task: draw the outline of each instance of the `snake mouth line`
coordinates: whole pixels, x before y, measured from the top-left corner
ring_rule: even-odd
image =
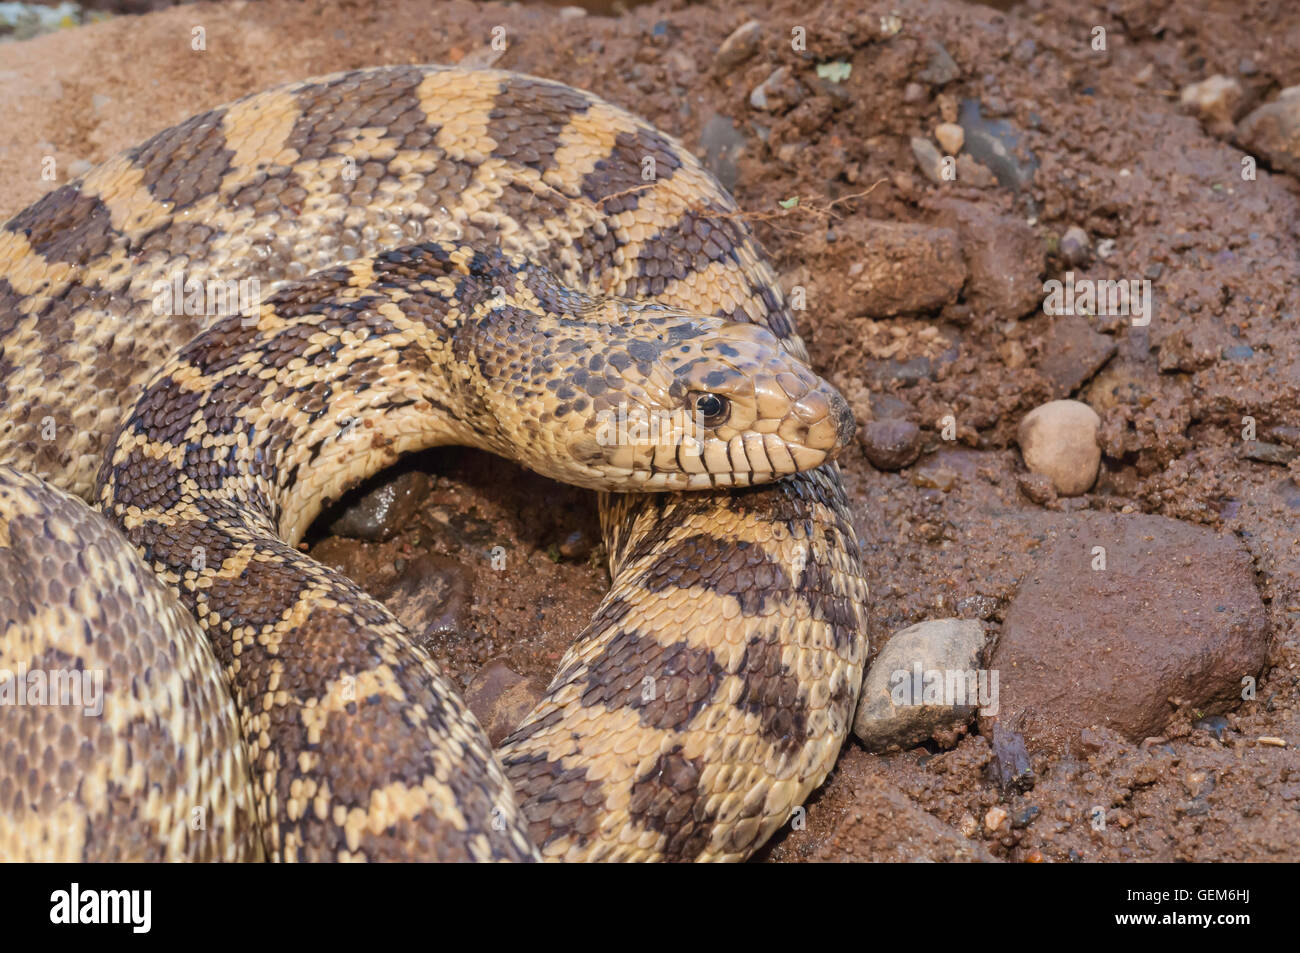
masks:
[[[712,441],[712,446],[703,452],[690,450],[678,443],[674,457],[675,467],[663,468],[650,461],[641,468],[611,467],[604,474],[626,482],[628,492],[644,492],[648,490],[700,490],[748,486],[769,483],[820,466],[832,458],[832,453],[791,443],[772,434],[749,433],[735,436],[724,444],[720,440]]]

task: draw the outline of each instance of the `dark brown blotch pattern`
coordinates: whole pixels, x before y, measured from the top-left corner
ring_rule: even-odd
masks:
[[[14,217],[7,225],[8,230],[24,235],[33,249],[49,261],[83,265],[105,254],[119,236],[112,225],[109,210],[100,199],[83,193],[78,183],[63,186],[48,193],[39,201]]]
[[[181,483],[182,475],[170,461],[148,456],[139,445],[128,451],[122,461],[109,465],[107,479],[112,480],[117,486],[116,502],[123,507],[135,506],[144,511],[165,512],[182,500],[183,490]]]
[[[139,548],[146,563],[183,576],[196,565],[196,558],[201,552],[204,565],[218,567],[239,550],[239,542],[222,533],[212,533],[208,520],[177,519],[169,525],[153,520],[145,520],[131,533],[131,540]]]
[[[680,746],[674,746],[671,750],[661,755],[647,772],[633,782],[629,808],[631,818],[645,828],[664,834],[663,858],[671,862],[692,861],[707,847],[716,818],[706,809],[704,795],[699,788],[704,766],[701,759],[685,757]]]
[[[174,214],[219,191],[230,168],[234,153],[228,148],[222,125],[226,113],[223,107],[194,117],[155,136],[131,153],[135,163],[141,171],[143,184],[159,203],[170,203]]]
[[[148,386],[137,403],[133,414],[124,430],[146,436],[151,439],[174,445],[184,445],[185,436],[206,396],[202,390],[196,390],[184,387],[169,374],[160,378]]]
[[[851,596],[837,586],[838,569],[827,564],[824,559],[809,559],[794,589],[811,609],[815,618],[829,626],[834,646],[838,652],[847,653],[859,635],[863,622],[861,610],[865,608],[856,604]],[[837,548],[832,548],[832,552],[851,552],[853,558],[857,558],[856,540],[851,545],[841,538]]]
[[[523,76],[511,76],[503,80],[490,112],[487,133],[496,143],[492,156],[526,166],[542,173],[553,167],[555,153],[559,146],[561,134],[573,117],[586,111],[591,105],[590,97],[572,88]]]
[[[798,750],[808,741],[806,704],[799,678],[782,660],[784,646],[780,631],[768,630],[755,634],[750,638],[736,671],[744,686],[735,704],[740,709],[758,716],[761,736],[778,750],[787,754]]]
[[[194,610],[200,598],[222,616],[223,624],[235,629],[250,626],[257,630],[273,626],[285,617],[296,604],[301,593],[310,588],[310,582],[299,571],[298,559],[285,557],[294,550],[272,541],[259,544],[259,558],[254,557],[238,575],[212,574],[207,588],[193,592],[182,591],[182,601]],[[232,654],[227,639],[220,638],[213,640],[223,664],[229,664]],[[214,524],[207,540],[224,532]],[[223,544],[228,547],[236,541],[231,540]]]
[[[723,209],[710,209],[705,212],[686,211],[674,222],[664,227],[641,246],[637,259],[637,294],[652,296],[662,294],[670,281],[682,281],[693,272],[704,270],[716,262],[736,262],[736,249],[747,240],[743,227],[729,218],[722,217]]]
[[[598,204],[603,213],[610,216],[637,209],[643,193],[657,182],[669,179],[683,164],[677,152],[664,135],[648,127],[642,126],[631,132],[619,132],[607,157],[596,162],[594,168],[584,177],[579,190],[581,197]],[[646,179],[647,159],[653,160],[653,178]]]
[[[727,673],[711,651],[682,642],[665,645],[655,637],[624,630],[610,639],[604,650],[589,663],[585,675],[585,689],[581,697],[584,708],[602,706],[608,710],[624,708],[636,711],[643,725],[660,730],[685,730],[702,708],[711,702]]]
[[[659,550],[654,560],[639,579],[648,591],[656,593],[672,589],[688,589],[697,585],[718,595],[734,597],[740,604],[742,612],[748,616],[762,615],[769,600],[780,600],[790,590],[790,580],[784,569],[770,558],[761,547],[748,541],[722,539],[705,534],[695,534],[669,542]]]
[[[384,128],[402,150],[425,150],[431,148],[438,117],[426,117],[420,105],[418,89],[426,73],[418,67],[390,67],[379,70],[345,73],[321,83],[304,86],[297,94],[302,113],[287,140],[287,146],[298,151],[302,159],[323,159],[335,153],[338,146],[353,140],[360,128]],[[341,190],[369,194],[387,169],[378,162],[375,169],[362,162],[356,180],[340,183]]]
[[[586,769],[581,767],[567,767],[538,752],[502,758],[506,774],[519,799],[533,839],[544,852],[548,844],[573,838],[581,847],[595,831],[605,796],[599,784],[588,779]]]

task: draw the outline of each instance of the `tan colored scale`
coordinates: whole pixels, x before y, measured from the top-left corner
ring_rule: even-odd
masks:
[[[0,496],[0,527],[16,524],[22,494],[67,507],[24,472],[105,507],[159,578],[209,635],[216,659],[177,666],[181,676],[229,682],[241,738],[204,749],[200,779],[224,779],[212,793],[179,779],[143,805],[150,836],[113,838],[111,826],[61,849],[91,859],[128,856],[360,859],[743,859],[759,846],[826,775],[848,728],[865,654],[865,587],[849,511],[831,457],[853,432],[844,401],[811,373],[773,273],[731,199],[681,144],[589,93],[518,74],[433,67],[392,67],[323,77],[257,95],[190,120],[50,194],[0,229],[0,464],[21,493]],[[547,696],[496,754],[431,658],[379,603],[292,548],[323,504],[410,449],[449,441],[481,446],[557,478],[606,491],[600,500],[613,577],[609,595],[563,661]],[[97,730],[107,749],[61,802],[15,791],[28,762],[0,759],[0,798],[28,798],[7,836],[35,857],[68,816],[108,817],[113,762],[145,760],[129,727],[169,697],[157,686],[144,704],[108,705]],[[201,283],[258,280],[262,297],[237,314],[158,313],[158,289],[177,275]],[[649,412],[686,412],[685,442],[650,446],[598,440],[597,414],[629,406]],[[21,608],[44,583],[0,591],[1,659],[46,626]],[[212,839],[176,832],[175,793],[212,801]],[[4,736],[39,746],[47,729],[0,707]],[[157,613],[149,638],[189,640],[179,609]],[[209,736],[233,714],[206,693],[198,717]],[[82,586],[112,587],[108,556],[94,558]],[[724,416],[701,418],[701,394],[723,399]]]

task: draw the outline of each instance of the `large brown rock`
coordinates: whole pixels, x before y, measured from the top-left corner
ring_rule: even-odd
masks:
[[[1096,724],[1119,732],[1134,742],[1161,734],[1180,703],[1205,714],[1228,711],[1240,701],[1243,677],[1259,675],[1266,659],[1269,639],[1267,616],[1256,586],[1250,557],[1233,538],[1164,517],[1089,513],[1044,545],[1039,565],[1023,579],[1007,613],[989,668],[1000,673],[999,719],[1004,727],[1023,733],[1031,748],[1079,751],[1079,732]],[[980,720],[982,734],[992,731],[991,717]]]

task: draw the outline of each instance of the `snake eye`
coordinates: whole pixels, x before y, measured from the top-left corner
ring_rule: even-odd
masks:
[[[715,427],[725,423],[730,414],[730,402],[727,398],[711,393],[703,393],[696,396],[694,402],[695,411],[702,419],[706,426]]]

